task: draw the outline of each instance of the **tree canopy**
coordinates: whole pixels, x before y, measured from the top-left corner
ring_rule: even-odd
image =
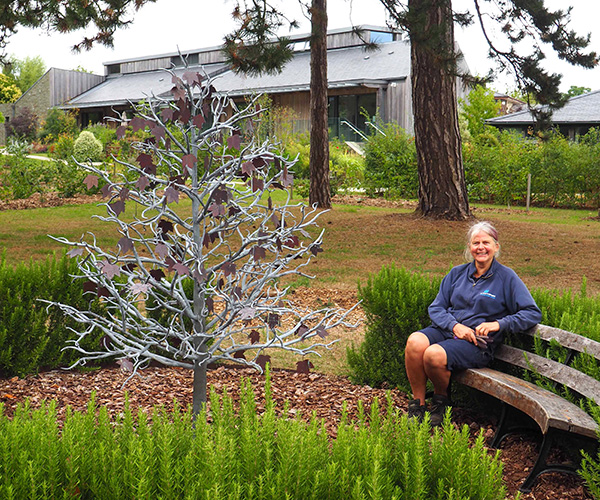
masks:
[[[15,101],[22,95],[21,91],[17,85],[11,77],[4,74],[0,74],[0,103],[11,103]]]
[[[480,27],[488,45],[490,58],[497,63],[496,72],[509,72],[514,76],[523,95],[532,97],[535,103],[545,107],[532,110],[540,126],[544,127],[549,124],[553,110],[560,108],[566,101],[565,95],[558,90],[563,76],[544,67],[544,61],[549,50],[555,52],[561,60],[586,68],[594,68],[598,63],[598,54],[593,51],[586,51],[590,42],[590,34],[580,35],[570,28],[572,6],[551,11],[544,0],[501,0],[494,2],[472,0],[472,8],[464,12],[452,11],[452,0],[380,0],[388,12],[394,24],[408,33],[414,39],[414,26],[418,25],[417,6],[420,11],[433,9],[443,3],[451,8],[447,11],[456,24],[464,27],[476,22]],[[456,60],[463,55],[456,53],[455,47],[448,47],[442,59],[455,62],[448,67],[456,72]],[[439,33],[430,31],[422,37],[430,47],[435,45]],[[501,35],[491,35],[493,28],[500,28]],[[493,71],[485,79],[493,79]]]
[[[569,89],[566,93],[566,97],[569,98],[587,93],[591,91],[591,88],[583,86],[577,86],[571,85]]]
[[[461,113],[465,118],[467,122],[467,127],[469,132],[472,137],[478,136],[484,132],[486,127],[485,120],[498,116],[501,106],[494,98],[494,91],[479,84],[471,91],[466,99],[460,100],[461,108]]]
[[[41,56],[29,57],[22,59],[12,56],[5,64],[3,68],[3,73],[13,78],[22,93],[25,93],[46,71],[46,65]]]
[[[92,26],[97,32],[89,37],[85,36],[81,41],[72,48],[76,51],[91,48],[94,43],[100,43],[107,46],[112,47],[114,34],[117,29],[125,27],[133,21],[133,13],[146,4],[157,0],[96,0],[92,2],[67,2],[60,0],[38,0],[34,1],[8,0],[3,2],[0,12],[0,49],[5,49],[7,43],[10,36],[18,31],[18,27],[41,28],[64,33]]]

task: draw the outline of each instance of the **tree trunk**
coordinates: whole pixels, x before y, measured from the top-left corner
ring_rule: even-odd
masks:
[[[453,26],[451,0],[408,0],[411,47],[411,62],[412,96],[419,178],[419,201],[418,210],[424,217],[463,220],[470,217],[462,157],[457,105]]]
[[[329,157],[327,91],[328,87],[327,74],[327,19],[326,0],[312,0],[311,13],[311,47],[310,118],[310,177],[309,200],[310,205],[316,204],[319,208],[331,208],[331,199],[329,175]]]

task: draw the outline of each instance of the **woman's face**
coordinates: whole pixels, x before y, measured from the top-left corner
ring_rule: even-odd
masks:
[[[470,251],[478,267],[489,267],[495,255],[499,249],[499,246],[493,238],[489,234],[484,231],[481,231],[473,235],[470,244]]]

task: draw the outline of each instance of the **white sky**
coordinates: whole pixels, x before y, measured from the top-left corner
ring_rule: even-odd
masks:
[[[134,23],[128,28],[116,33],[114,50],[99,46],[88,52],[73,54],[69,48],[83,38],[83,32],[78,32],[65,35],[22,29],[10,41],[7,51],[19,58],[41,56],[48,67],[71,69],[81,67],[99,74],[104,74],[103,63],[120,59],[172,52],[178,49],[187,50],[220,45],[225,34],[231,31],[234,25],[230,14],[235,4],[234,0],[158,0],[155,4],[145,5],[135,16]],[[362,24],[385,25],[385,10],[377,0],[328,0],[329,28],[338,28]],[[595,0],[545,0],[551,8],[563,8],[567,4],[573,5],[571,26],[580,34],[591,33],[592,41],[591,48],[600,54],[600,3]],[[456,37],[472,73],[484,75],[493,65],[487,58],[487,49],[478,25],[474,25],[466,30],[457,29]],[[547,67],[554,72],[563,73],[562,91],[567,91],[571,85],[588,87],[594,90],[600,89],[600,68],[586,70],[572,66],[550,56],[547,61]],[[504,91],[515,87],[514,81],[506,75],[499,75],[493,86],[496,90]],[[310,25],[298,10],[290,16],[301,22],[301,28],[294,33],[304,33],[310,31]],[[458,11],[472,5],[472,0],[453,0],[453,7]],[[285,0],[286,10],[297,7],[296,0]]]

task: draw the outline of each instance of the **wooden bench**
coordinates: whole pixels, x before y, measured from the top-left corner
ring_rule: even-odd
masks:
[[[556,471],[576,473],[581,459],[580,449],[588,448],[593,452],[597,449],[599,428],[595,420],[579,406],[550,391],[520,378],[523,372],[510,367],[516,367],[537,373],[552,381],[555,387],[566,386],[577,394],[590,399],[600,406],[600,382],[568,365],[581,353],[586,353],[600,361],[600,343],[567,331],[543,325],[539,325],[523,334],[549,342],[554,340],[567,349],[568,354],[563,364],[509,345],[498,346],[492,368],[469,369],[453,373],[452,380],[491,395],[502,402],[502,411],[491,446],[498,447],[504,438],[515,431],[524,430],[525,426],[517,424],[517,417],[525,415],[530,423],[535,422],[534,429],[540,428],[542,438],[536,463],[519,489],[524,492],[529,492],[538,476],[543,473]],[[562,442],[577,446],[577,460],[570,464],[548,463],[549,452],[554,445]],[[518,371],[517,376],[505,373]]]

